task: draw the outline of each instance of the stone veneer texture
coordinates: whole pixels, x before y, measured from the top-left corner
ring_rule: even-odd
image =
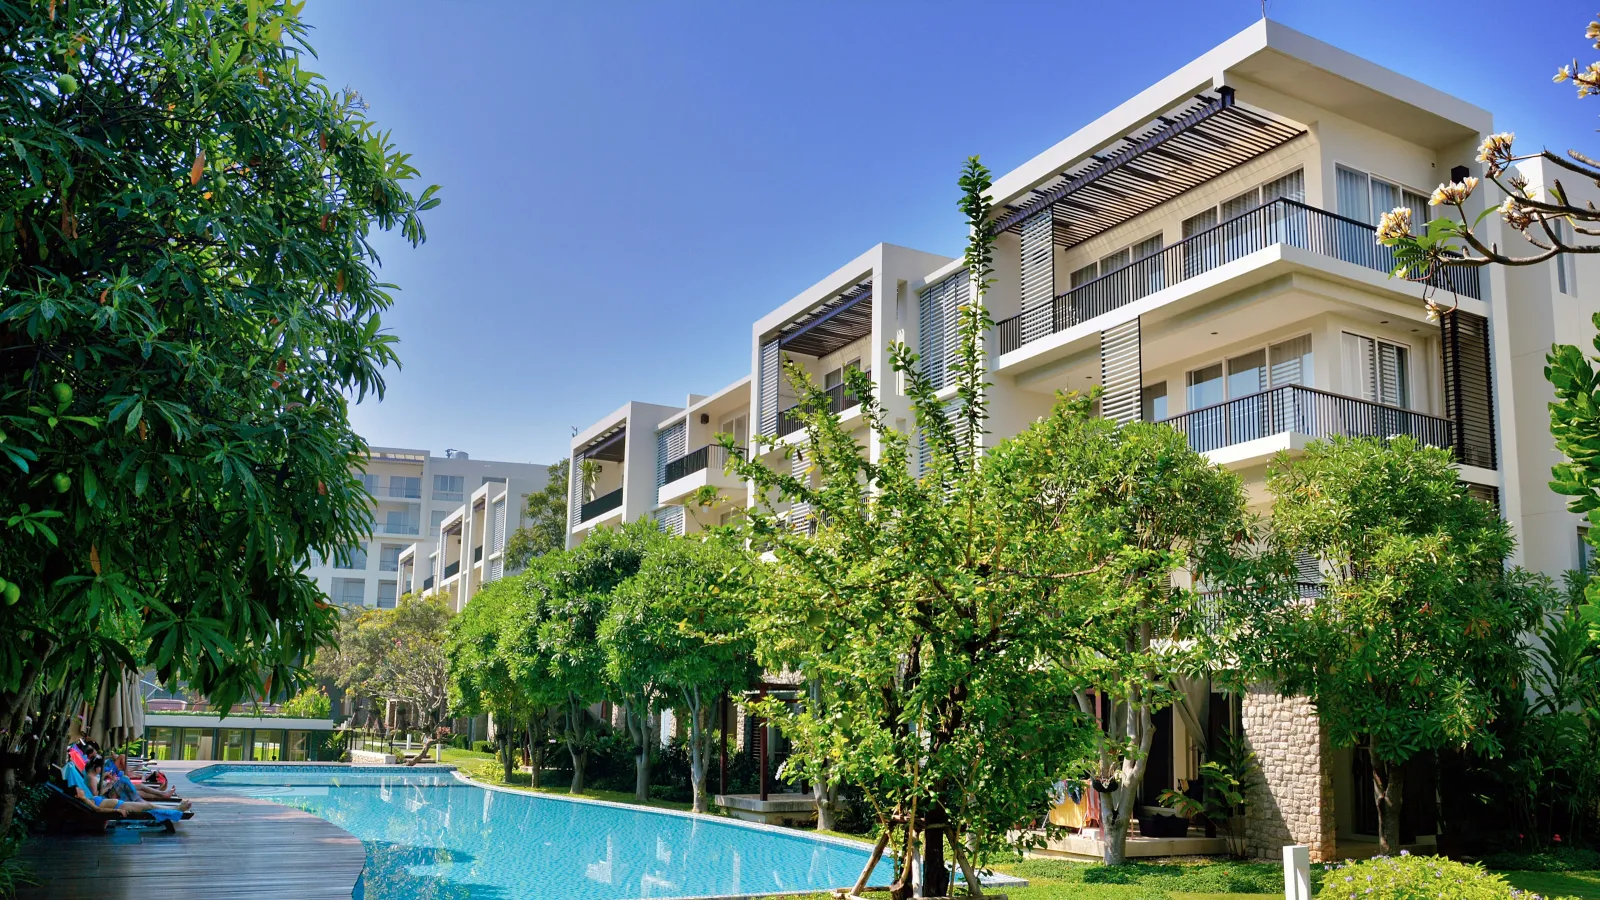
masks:
[[[1331,860],[1335,854],[1336,830],[1328,749],[1314,708],[1304,697],[1282,697],[1272,687],[1254,686],[1243,695],[1241,712],[1245,737],[1257,756],[1261,780],[1248,796],[1247,838],[1251,856],[1280,859],[1283,845],[1307,844],[1313,861]]]

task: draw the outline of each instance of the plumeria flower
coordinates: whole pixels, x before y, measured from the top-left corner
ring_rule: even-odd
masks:
[[[1442,184],[1435,190],[1430,198],[1430,205],[1458,205],[1464,202],[1473,192],[1478,184],[1478,178],[1474,176],[1468,176],[1464,181]]]
[[[1393,240],[1397,240],[1410,234],[1412,211],[1407,207],[1398,207],[1390,211],[1381,214],[1376,236],[1379,243],[1383,243]]]
[[[1507,224],[1520,231],[1529,227],[1533,221],[1532,211],[1520,204],[1516,198],[1508,196],[1499,208],[1500,215]]]
[[[1514,140],[1514,133],[1502,132],[1489,135],[1481,144],[1477,160],[1486,166],[1486,174],[1491,177],[1503,171],[1512,158],[1512,144]]]

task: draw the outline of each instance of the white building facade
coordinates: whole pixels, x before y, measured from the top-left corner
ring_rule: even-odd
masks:
[[[372,498],[372,526],[370,534],[351,549],[348,559],[313,559],[310,573],[333,602],[343,605],[392,608],[401,594],[422,589],[421,580],[416,577],[414,559],[428,559],[434,554],[443,521],[464,506],[468,499],[496,489],[512,528],[522,525],[526,495],[543,488],[548,479],[547,466],[470,459],[466,453],[452,452],[443,458],[419,449],[372,447],[364,471],[358,473]]]
[[[983,338],[990,371],[988,446],[1018,432],[1048,411],[1058,391],[1101,388],[1100,413],[1111,418],[1169,422],[1214,462],[1241,473],[1257,511],[1271,514],[1263,478],[1273,456],[1331,436],[1409,436],[1453,451],[1471,492],[1498,507],[1519,538],[1517,563],[1554,575],[1583,564],[1582,523],[1547,486],[1556,456],[1549,433],[1544,357],[1553,341],[1590,345],[1600,304],[1600,261],[1587,256],[1518,269],[1452,270],[1428,285],[1391,277],[1393,257],[1374,237],[1381,213],[1409,206],[1419,227],[1439,211],[1426,202],[1437,183],[1482,174],[1476,147],[1497,128],[1489,111],[1264,19],[997,179],[992,190],[999,228],[995,280],[984,301],[997,327]],[[587,460],[600,469],[585,485],[574,479],[569,546],[597,526],[652,516],[680,534],[724,520],[753,501],[747,486],[724,474],[716,434],[804,440],[782,364],[797,363],[821,386],[870,454],[880,452],[843,385],[846,370],[865,369],[893,427],[914,429],[904,386],[888,364],[890,347],[905,341],[947,397],[946,363],[955,354],[955,310],[971,300],[967,274],[960,260],[881,243],[753,322],[748,377],[677,408],[630,403],[579,434],[572,443],[574,473]],[[1252,801],[1251,845],[1269,856],[1286,843],[1308,843],[1318,859],[1373,839],[1374,815],[1358,752],[1331,749],[1309,705],[1264,688],[1242,697],[1241,724],[1259,755],[1266,781]],[[1204,735],[1174,717],[1163,726],[1143,802],[1196,773]],[[1490,215],[1480,227],[1486,241],[1515,249],[1522,239]],[[1213,694],[1201,684],[1193,707],[1202,733]],[[1471,214],[1500,201],[1487,184],[1469,201]],[[1533,185],[1547,184],[1552,176],[1537,162],[1522,169]],[[719,496],[711,506],[684,508],[708,484]],[[1431,821],[1419,816],[1406,836],[1426,844]],[[1576,202],[1600,199],[1593,186],[1568,184]],[[792,510],[795,528],[810,528],[808,510]],[[1424,306],[1429,298],[1447,310],[1435,320]]]

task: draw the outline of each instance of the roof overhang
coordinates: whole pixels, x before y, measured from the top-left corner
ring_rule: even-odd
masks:
[[[781,348],[787,351],[817,357],[824,356],[871,334],[873,285],[869,277],[836,294],[780,329],[776,335]]]
[[[1124,223],[1225,172],[1304,135],[1304,127],[1239,107],[1233,89],[1225,86],[1211,96],[1197,96],[1178,107],[1158,115],[1141,128],[1057,174],[1002,210],[995,223],[1000,230],[1012,230],[1037,214],[1050,210],[1055,244],[1071,247]]]
[[[598,436],[575,455],[584,459],[598,459],[616,462],[624,461],[626,430],[626,423],[622,422]]]
[[[1156,114],[1171,109],[1197,93],[1235,86],[1255,110],[1271,109],[1306,123],[1319,109],[1438,151],[1478,139],[1493,129],[1493,117],[1486,110],[1278,23],[1261,19],[996,180],[991,195],[998,208],[1027,202],[1031,191],[1143,127]]]

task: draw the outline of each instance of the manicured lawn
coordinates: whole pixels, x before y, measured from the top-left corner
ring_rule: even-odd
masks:
[[[489,785],[507,787],[528,792],[564,796],[573,796],[567,789],[555,787],[533,787],[530,773],[514,772],[509,783],[503,779],[503,765],[491,755],[484,754],[477,760],[463,760],[459,765],[460,772],[474,780]],[[587,790],[574,796],[634,805],[634,795],[630,792]],[[650,807],[686,811],[692,809],[692,804],[665,800],[651,800],[645,805]],[[721,815],[720,811],[714,808],[711,813]]]
[[[1594,871],[1576,872],[1501,872],[1513,886],[1551,898],[1564,897],[1579,898],[1579,900],[1600,900],[1600,872]]]
[[[495,760],[494,754],[453,748],[446,748],[441,751],[441,762],[447,764],[454,764],[465,768],[465,764]]]

